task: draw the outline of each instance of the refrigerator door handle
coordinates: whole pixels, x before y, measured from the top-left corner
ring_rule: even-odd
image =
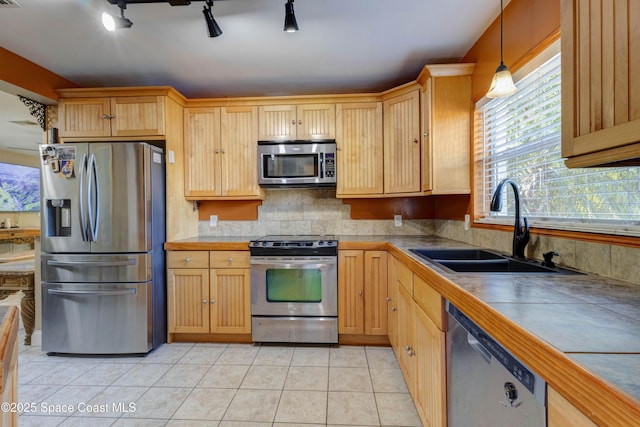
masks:
[[[87,171],[87,155],[83,154],[80,171],[79,188],[79,204],[80,228],[82,236],[83,241],[87,241],[89,237],[88,236],[86,216],[85,207],[85,187]]]
[[[89,157],[88,174],[89,172],[88,183],[88,209],[89,231],[90,241],[96,242],[98,235],[99,213],[100,208],[99,203],[99,187],[96,157],[92,152]]]
[[[124,290],[104,291],[97,291],[69,290],[47,289],[48,294],[53,295],[68,295],[91,296],[112,296],[123,295],[136,294],[136,288],[129,288]]]
[[[99,267],[108,267],[115,266],[113,267],[121,266],[136,265],[136,259],[126,259],[128,260],[116,261],[62,261],[48,260],[46,265],[53,266],[76,266]]]

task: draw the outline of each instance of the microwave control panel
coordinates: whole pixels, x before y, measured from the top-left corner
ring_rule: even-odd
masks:
[[[331,178],[335,177],[335,153],[325,153],[324,158],[324,165],[325,177],[327,177]]]

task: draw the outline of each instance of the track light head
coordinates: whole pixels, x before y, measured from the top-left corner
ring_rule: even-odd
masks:
[[[102,12],[102,23],[105,28],[109,31],[114,31],[118,29],[129,28],[133,25],[132,21],[124,16],[124,11],[126,8],[126,0],[119,0],[117,4],[120,9],[120,17],[112,15],[106,12]]]
[[[287,32],[295,32],[299,30],[294,11],[294,7],[293,4],[294,0],[287,0],[287,3],[285,5],[285,17],[284,26],[283,30]]]
[[[207,0],[205,5],[203,9],[203,12],[205,19],[208,31],[209,37],[213,38],[219,36],[223,33],[221,29],[215,20],[212,13],[213,0]]]

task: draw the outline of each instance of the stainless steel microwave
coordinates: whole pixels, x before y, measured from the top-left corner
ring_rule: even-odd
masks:
[[[335,140],[307,141],[296,140],[289,141],[258,141],[258,183],[263,186],[272,187],[332,187],[336,185],[336,145]]]

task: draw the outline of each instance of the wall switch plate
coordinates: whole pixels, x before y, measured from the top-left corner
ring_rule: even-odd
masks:
[[[173,164],[175,163],[175,154],[173,150],[168,150],[168,163]]]
[[[216,215],[210,215],[209,226],[212,227],[217,227],[218,221],[218,216]]]
[[[402,226],[402,216],[401,214],[399,215],[394,215],[394,224],[397,228],[398,227]]]
[[[469,230],[470,228],[470,216],[469,214],[465,214],[464,220],[464,230]]]

